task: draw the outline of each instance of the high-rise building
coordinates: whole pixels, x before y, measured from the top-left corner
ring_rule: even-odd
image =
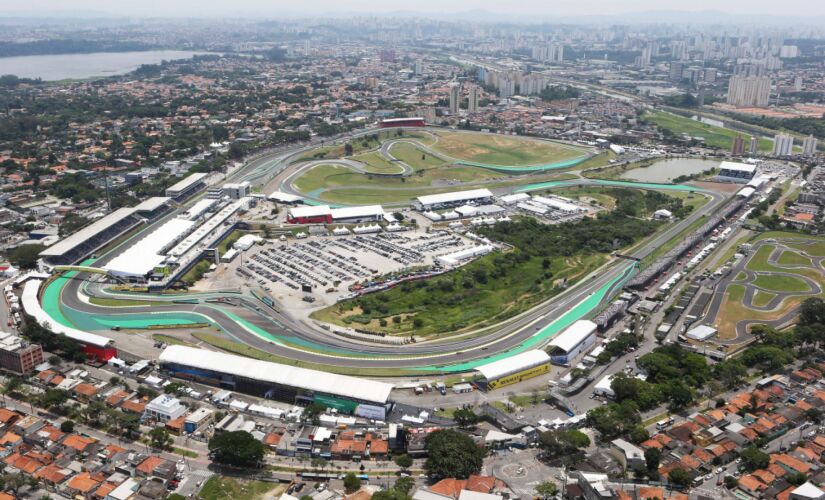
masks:
[[[741,135],[738,135],[733,139],[731,151],[732,155],[737,156],[742,156],[744,153],[744,140]]]
[[[423,62],[420,58],[415,61],[414,71],[416,75],[422,75],[423,73]]]
[[[727,103],[739,107],[767,107],[769,100],[771,84],[771,77],[746,77],[735,75],[730,78],[727,99]]]
[[[749,154],[753,155],[757,154],[758,150],[758,140],[755,136],[751,136],[748,150]]]
[[[478,94],[479,86],[474,85],[469,88],[468,105],[468,113],[474,113],[478,112]]]
[[[460,95],[460,85],[457,81],[450,84],[449,91],[449,111],[451,115],[457,115],[460,107],[459,103]]]
[[[674,81],[681,81],[685,64],[681,62],[675,61],[671,61],[669,69],[669,80]]]
[[[804,139],[803,144],[803,155],[808,156],[812,156],[816,153],[817,145],[817,139],[812,135],[810,135]]]
[[[784,134],[780,133],[775,136],[774,141],[772,153],[775,156],[788,156],[792,154],[793,146],[793,137],[788,134]]]

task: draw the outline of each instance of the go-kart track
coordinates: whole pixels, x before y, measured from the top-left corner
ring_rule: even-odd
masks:
[[[558,333],[577,320],[594,316],[639,269],[634,260],[617,257],[558,296],[496,326],[442,340],[415,343],[399,346],[372,344],[338,336],[296,320],[281,312],[266,306],[249,292],[222,292],[153,295],[112,291],[106,284],[92,280],[90,273],[70,271],[50,281],[40,294],[43,308],[55,323],[103,335],[113,339],[116,345],[131,334],[122,330],[138,330],[163,325],[184,328],[190,325],[210,323],[238,342],[292,361],[307,363],[317,368],[370,374],[370,369],[396,369],[398,375],[462,372],[471,370],[480,365],[544,346]],[[712,214],[728,201],[728,195],[683,185],[646,184],[580,179],[522,185],[509,190],[517,192],[580,184],[613,185],[662,190],[691,190],[709,196],[709,201],[689,216],[653,235],[629,255],[642,260],[705,215]],[[252,160],[229,177],[228,181],[248,180],[255,184],[266,184],[275,178],[287,178],[308,163],[293,161],[297,156],[319,146],[318,142],[304,147],[273,151]],[[81,265],[101,267],[119,254],[136,240],[188,208],[183,206],[147,226],[103,255],[84,261]],[[89,302],[90,296],[112,299],[118,298],[154,302],[150,305],[107,307]],[[197,299],[197,303],[183,303],[192,299]]]

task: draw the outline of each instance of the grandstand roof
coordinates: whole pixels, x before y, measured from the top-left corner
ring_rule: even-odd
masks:
[[[229,218],[248,203],[248,198],[243,198],[227,205],[222,208],[214,215],[207,220],[184,239],[169,251],[168,255],[176,257],[182,256],[187,252],[196,244]]]
[[[134,207],[133,207],[135,211],[142,212],[151,212],[160,208],[169,202],[171,198],[167,197],[150,197]]]
[[[507,375],[515,373],[546,363],[550,363],[550,357],[544,350],[531,350],[477,367],[476,371],[480,372],[488,381],[495,380]]]
[[[114,275],[123,276],[146,276],[165,260],[166,256],[164,250],[180,239],[195,226],[195,222],[179,218],[175,218],[166,222],[133,245],[103,267]]]
[[[195,173],[184,178],[168,188],[167,187],[167,191],[176,192],[181,192],[185,191],[195,184],[201,181],[209,175],[205,173]]]
[[[47,249],[40,253],[41,256],[59,256],[65,254],[111,227],[112,226],[133,214],[136,208],[130,207],[123,207],[101,218],[71,235],[59,241]]]
[[[65,326],[52,318],[41,306],[38,300],[38,290],[43,281],[41,280],[28,280],[24,286],[22,297],[22,305],[27,314],[34,318],[43,327],[49,329],[57,334],[62,334],[71,339],[82,343],[99,347],[106,347],[113,342],[109,338]]]
[[[267,197],[268,199],[284,203],[293,203],[304,199],[300,196],[280,191],[274,191]]]
[[[393,385],[376,381],[318,371],[299,367],[251,359],[245,357],[178,345],[166,347],[159,357],[160,364],[169,363],[244,377],[250,379],[360,400],[382,405],[387,403]]]
[[[757,167],[755,165],[728,161],[723,161],[719,166],[720,171],[721,170],[739,171],[744,172],[751,173],[755,172]]]
[[[430,205],[442,203],[452,203],[476,199],[483,198],[488,198],[493,196],[491,192],[487,189],[477,189],[473,190],[426,195],[417,197],[417,201],[423,205]]]
[[[549,344],[566,352],[571,352],[577,346],[596,331],[597,326],[594,322],[587,320],[578,320],[553,339]]]

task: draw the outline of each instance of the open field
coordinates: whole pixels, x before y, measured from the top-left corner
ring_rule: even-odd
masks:
[[[757,290],[756,294],[754,296],[753,300],[753,304],[758,307],[765,307],[773,298],[777,296],[777,294],[766,292],[761,290]]]
[[[803,256],[796,252],[788,251],[784,251],[780,256],[777,262],[784,265],[792,265],[811,266],[811,259]]]
[[[473,162],[503,166],[524,166],[548,164],[559,161],[572,159],[585,154],[585,150],[562,144],[522,137],[493,134],[448,132],[438,132],[439,139],[433,148],[457,159]]]
[[[657,111],[652,113],[648,113],[643,116],[643,120],[653,123],[662,128],[669,130],[677,135],[687,134],[693,137],[703,137],[706,145],[726,150],[730,150],[734,138],[739,135],[749,139],[749,135],[733,130],[710,125],[678,115],[662,111]],[[771,151],[772,143],[769,139],[759,138],[759,151]]]
[[[256,500],[264,498],[275,498],[285,491],[286,486],[276,482],[270,482],[240,479],[217,475],[212,477],[204,484],[202,489],[199,494],[199,498],[206,500]]]
[[[802,292],[808,290],[809,288],[806,283],[799,279],[788,276],[776,275],[759,275],[753,282],[754,285],[758,287],[779,292]]]
[[[411,143],[405,143],[401,142],[393,145],[389,151],[392,156],[408,164],[416,171],[441,167],[449,163],[431,154],[426,153]]]
[[[388,174],[398,174],[404,171],[402,167],[386,159],[377,151],[368,152],[353,156],[351,158],[364,164],[364,169],[368,172]]]

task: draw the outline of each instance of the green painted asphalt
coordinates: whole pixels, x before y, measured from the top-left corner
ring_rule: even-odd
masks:
[[[459,364],[444,366],[429,366],[413,368],[419,370],[440,370],[446,372],[462,372],[469,371],[485,364],[500,360],[531,349],[551,338],[577,321],[592,313],[606,297],[609,292],[615,288],[615,286],[628,280],[635,272],[627,272],[637,265],[629,263],[622,274],[608,283],[590,296],[577,304],[560,317],[514,348],[504,352],[482,359],[474,360]]]
[[[685,191],[706,191],[705,189],[697,187],[679,184],[643,183],[624,181],[620,181],[593,179],[583,182],[578,180],[556,181],[552,181],[530,184],[517,188],[514,192],[527,192],[554,188],[558,187],[597,185],[634,188],[647,189]]]
[[[461,160],[455,163],[459,165],[483,168],[503,172],[533,172],[572,167],[590,158],[587,154],[579,157],[571,159],[543,165],[521,166],[509,166],[490,164]]]

